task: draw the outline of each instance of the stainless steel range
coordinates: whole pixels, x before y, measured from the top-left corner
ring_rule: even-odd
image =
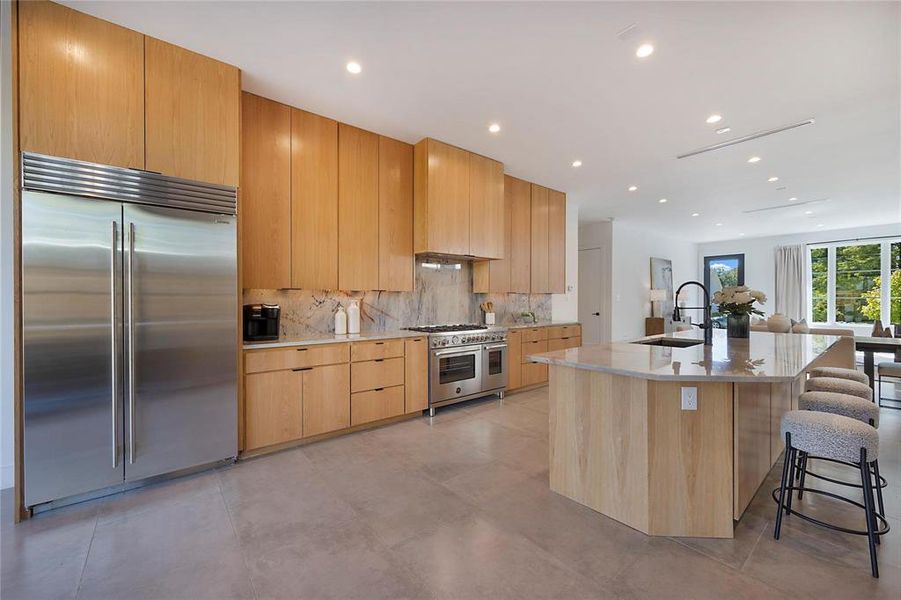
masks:
[[[429,366],[429,406],[430,416],[434,416],[436,408],[469,399],[495,394],[502,398],[507,384],[506,358],[507,354],[506,330],[471,324],[456,324],[413,327],[407,329],[429,334],[430,359]]]

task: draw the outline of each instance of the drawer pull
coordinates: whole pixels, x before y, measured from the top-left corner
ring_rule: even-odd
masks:
[[[374,362],[382,362],[385,360],[383,359],[375,359]]]
[[[384,390],[383,386],[378,388],[376,388],[372,391],[380,392]]]
[[[375,345],[382,345],[385,343],[383,342],[375,342]]]
[[[313,370],[313,367],[308,367],[306,368],[298,368],[292,369],[292,371],[297,372],[305,371],[309,371]]]
[[[308,348],[298,348],[297,351],[299,352],[303,352],[308,350]]]

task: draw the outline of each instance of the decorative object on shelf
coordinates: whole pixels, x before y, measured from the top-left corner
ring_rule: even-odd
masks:
[[[755,306],[755,302],[763,305],[766,301],[765,293],[757,290],[752,290],[746,286],[730,286],[714,293],[712,300],[713,304],[718,305],[719,313],[727,315],[727,336],[731,338],[748,338],[750,327],[750,314],[762,316],[764,314]],[[788,320],[788,326],[784,331],[790,330],[791,324]]]
[[[809,333],[810,329],[805,319],[793,323],[791,329],[791,333]]]
[[[495,325],[495,314],[493,311],[493,302],[487,301],[480,304],[480,307],[484,314],[485,324],[488,325]]]
[[[665,334],[664,325],[664,317],[647,317],[645,320],[645,335],[647,336]]]
[[[777,333],[786,333],[790,332],[792,324],[790,319],[785,315],[781,313],[775,313],[767,319],[767,328],[770,332]]]
[[[883,333],[883,337],[889,338],[893,337],[892,334],[891,330],[889,327],[885,327]]]
[[[347,315],[342,305],[339,304],[337,311],[335,312],[334,319],[335,335],[343,335],[347,333]]]
[[[525,311],[520,313],[519,317],[527,321],[524,322],[529,322],[537,324],[538,320],[536,314],[531,311]]]
[[[658,289],[652,288],[649,293],[649,297],[652,304],[652,317],[661,317],[664,313],[661,312],[661,303],[667,301],[667,290],[663,289]]]
[[[352,300],[347,310],[348,330],[349,334],[360,334],[360,309],[357,300]]]
[[[883,337],[883,333],[884,329],[881,319],[876,319],[873,325],[871,336],[874,337]]]

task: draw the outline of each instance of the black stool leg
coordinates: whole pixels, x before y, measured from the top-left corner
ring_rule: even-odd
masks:
[[[774,531],[774,537],[777,541],[780,537],[784,502],[786,488],[789,482],[789,473],[792,462],[791,438],[789,433],[786,433],[785,448],[783,471],[782,473],[776,519]]]
[[[879,578],[876,550],[876,524],[871,474],[866,457],[866,450],[862,448],[860,455],[860,466],[861,480],[863,492],[870,554],[872,577]]]
[[[884,516],[885,514],[882,489],[881,483],[881,479],[879,469],[878,460],[874,460],[872,464],[873,464],[873,470],[875,477],[875,484],[879,514]]]
[[[799,461],[800,465],[800,470],[799,487],[803,488],[805,484],[807,468],[808,457],[808,453],[804,452],[801,452]],[[803,494],[803,490],[799,488],[797,497],[800,501]]]
[[[799,453],[797,449],[792,448],[791,452],[792,458],[789,467],[790,470],[788,479],[789,485],[796,480],[797,474],[797,466],[799,462]],[[785,508],[785,514],[787,515],[791,513],[793,495],[789,489],[786,499]]]

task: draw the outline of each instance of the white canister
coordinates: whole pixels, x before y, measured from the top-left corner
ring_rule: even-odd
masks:
[[[495,313],[493,312],[486,312],[485,314],[484,312],[485,320],[485,324],[488,325],[494,325],[495,323]]]
[[[335,335],[343,335],[347,333],[347,315],[342,305],[340,305],[335,313],[334,317]]]
[[[347,309],[347,332],[350,334],[360,334],[360,310],[358,302],[355,300],[352,301]]]
[[[779,333],[787,333],[791,331],[792,324],[790,319],[786,315],[779,313],[774,313],[767,321],[767,327],[770,332]]]

